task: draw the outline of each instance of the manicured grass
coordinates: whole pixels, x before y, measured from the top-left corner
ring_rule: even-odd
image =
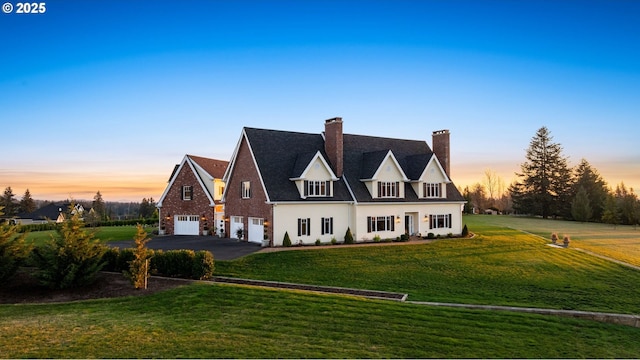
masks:
[[[477,233],[474,239],[446,239],[423,244],[379,247],[337,247],[324,250],[311,249],[257,254],[234,261],[216,261],[216,275],[380,290],[409,293],[409,300],[520,306],[640,314],[640,272],[578,251],[547,246],[544,239],[512,229],[487,225],[475,224],[469,229]]]
[[[578,222],[525,217],[503,216],[475,215],[473,216],[465,216],[465,221],[470,228],[488,225],[507,227],[525,231],[541,236],[550,241],[550,233],[557,233],[560,238],[567,234],[571,239],[570,247],[578,247],[602,255],[617,259],[640,267],[640,227],[624,225],[613,226],[608,224],[592,223],[582,223]]]
[[[108,227],[86,228],[86,231],[95,234],[95,238],[104,243],[111,241],[132,240],[136,232],[136,226],[112,226]],[[47,241],[53,236],[57,236],[57,233],[53,230],[48,231],[44,231],[30,232],[27,237],[27,241],[32,243],[37,246],[44,244]],[[148,226],[146,229],[149,235],[155,227]]]
[[[308,294],[297,292],[254,289],[221,285],[191,285],[151,296],[51,305],[0,305],[0,354],[5,358],[307,358],[611,358],[637,358],[640,354],[640,329],[568,318],[504,312],[477,311],[431,307],[394,302],[374,301],[346,297]]]

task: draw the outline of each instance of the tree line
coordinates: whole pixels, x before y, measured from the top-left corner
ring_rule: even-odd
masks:
[[[559,218],[584,222],[588,221],[632,225],[640,224],[640,201],[632,188],[628,188],[622,183],[616,185],[615,189],[610,188],[600,174],[586,159],[582,159],[578,165],[572,168],[568,164],[568,157],[564,156],[562,145],[554,142],[550,132],[546,127],[541,127],[531,140],[525,156],[525,162],[520,165],[520,172],[516,173],[517,179],[506,188],[501,179],[492,170],[486,170],[482,182],[461,190],[467,202],[464,212],[471,213],[490,209],[498,212],[531,215],[546,218]]]
[[[92,201],[74,200],[72,201],[81,205],[87,210],[91,209],[94,210],[86,214],[85,221],[89,222],[140,219],[148,219],[157,218],[158,214],[154,198],[143,198],[141,202],[114,202],[104,201],[101,193],[98,190]],[[13,218],[20,214],[29,214],[49,204],[59,202],[43,200],[34,200],[29,189],[26,189],[21,199],[19,201],[9,185],[0,197],[0,204],[4,209],[4,217],[9,218]],[[71,199],[63,202],[72,203]]]

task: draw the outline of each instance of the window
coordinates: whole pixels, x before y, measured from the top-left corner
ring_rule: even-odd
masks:
[[[193,188],[194,187],[185,185],[183,186],[182,187],[182,200],[192,200],[193,196]]]
[[[322,235],[329,234],[333,234],[333,219],[332,217],[330,218],[322,218],[321,221],[321,233]]]
[[[378,197],[383,198],[394,198],[399,197],[399,182],[378,182]]]
[[[423,185],[423,189],[424,197],[431,198],[440,198],[441,196],[441,184],[437,183],[424,183]]]
[[[331,188],[330,181],[304,181],[304,188],[305,196],[316,197],[322,197],[331,196],[330,193],[331,193],[330,188]]]
[[[241,185],[241,194],[242,198],[246,199],[251,197],[250,181],[243,181]]]
[[[308,218],[298,218],[298,236],[305,236],[303,235],[309,236],[310,234],[310,219]]]
[[[394,231],[394,222],[395,216],[391,215],[392,216],[373,216],[367,217],[367,232],[391,231]]]
[[[429,227],[430,229],[451,228],[452,216],[451,214],[440,214],[438,215],[429,215],[429,222],[430,226]]]

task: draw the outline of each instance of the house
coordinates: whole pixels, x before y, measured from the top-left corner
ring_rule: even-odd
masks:
[[[69,210],[72,205],[70,202],[60,202],[58,203],[50,203],[31,213],[24,213],[18,214],[14,220],[18,224],[24,225],[35,224],[40,224],[52,222],[59,223],[64,222],[69,214]],[[75,208],[71,212],[71,214],[79,213],[81,217],[85,212],[85,208],[80,204],[75,204]]]
[[[224,221],[224,207],[221,201],[224,188],[222,177],[226,170],[228,162],[224,161],[191,155],[185,155],[181,162],[175,166],[167,185],[157,204],[159,212],[160,231],[167,234],[184,235],[204,235],[222,228]]]
[[[405,234],[426,236],[429,232],[437,235],[458,234],[462,233],[462,209],[465,201],[450,179],[449,130],[432,132],[434,151],[424,141],[396,139],[359,135],[343,134],[341,117],[325,120],[325,132],[320,134],[261,129],[244,127],[223,179],[226,185],[224,194],[226,230],[233,237],[240,230],[245,239],[251,242],[262,242],[263,237],[270,239],[269,246],[281,246],[286,232],[294,244],[314,244],[318,239],[325,244],[334,239],[342,241],[348,228],[356,241],[370,241],[376,238],[393,239]]]

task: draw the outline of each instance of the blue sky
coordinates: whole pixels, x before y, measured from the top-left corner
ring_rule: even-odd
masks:
[[[486,168],[495,171],[510,184],[538,127],[547,126],[574,166],[585,157],[612,187],[624,180],[625,185],[640,189],[640,121],[640,1],[147,1],[94,1],[47,1],[45,14],[0,13],[0,115],[3,155],[0,159],[0,187],[11,186],[19,199],[27,187],[37,199],[91,199],[99,189],[107,201],[134,200],[160,196],[173,167],[186,153],[228,160],[244,126],[321,133],[325,119],[341,115],[346,133],[426,140],[430,145],[432,130],[451,130],[453,181],[462,186],[481,181]]]

